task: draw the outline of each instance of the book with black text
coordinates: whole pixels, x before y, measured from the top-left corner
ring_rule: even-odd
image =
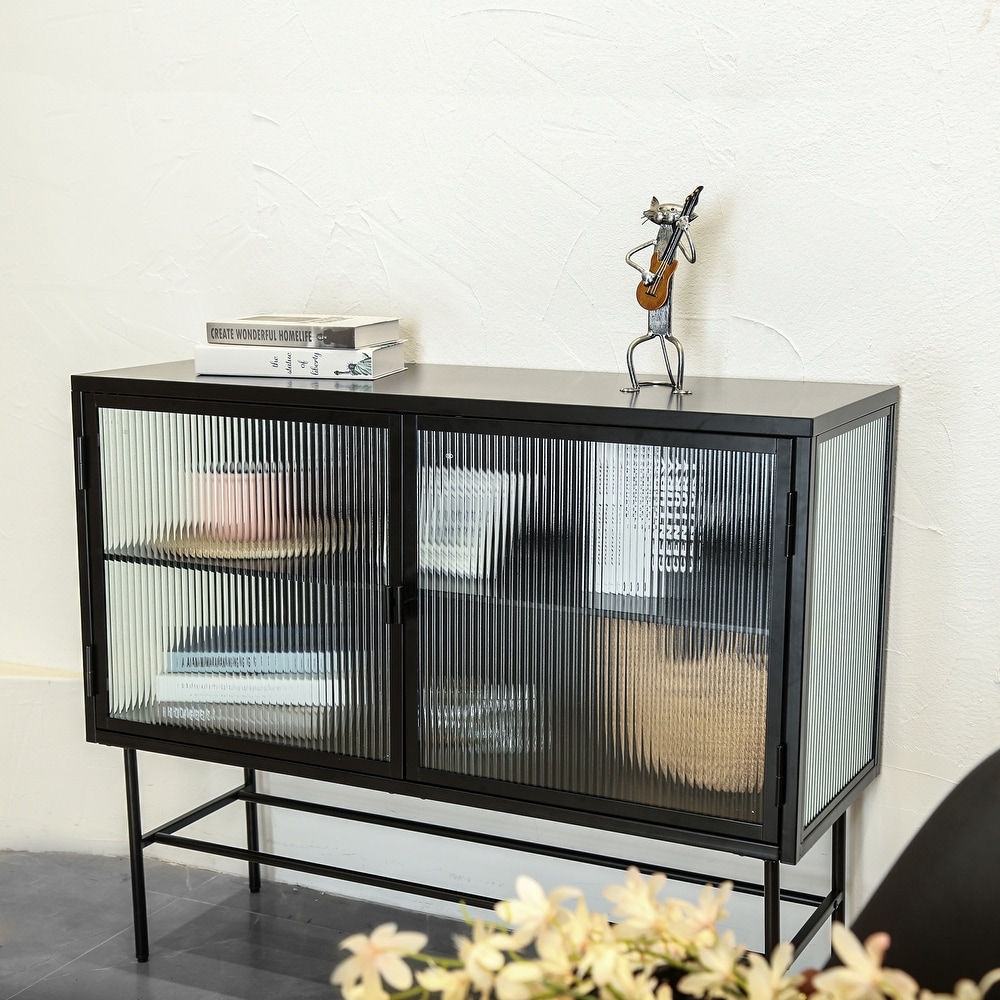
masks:
[[[298,624],[273,626],[245,625],[196,629],[192,635],[179,635],[175,644],[164,652],[164,667],[167,672],[228,673],[280,673],[299,674],[332,673],[341,653],[333,648],[339,640],[333,629]]]
[[[259,315],[206,323],[207,342],[228,345],[294,347],[326,349],[358,349],[400,340],[399,319],[388,317],[290,314],[286,315]]]
[[[269,650],[241,650],[175,649],[166,652],[165,665],[167,672],[182,673],[211,673],[312,674],[331,673],[337,654],[324,650],[287,649]]]
[[[255,376],[330,379],[375,379],[404,370],[404,343],[400,342],[373,346],[362,350],[302,348],[298,347],[283,348],[217,344],[195,344],[195,372],[200,375]]]
[[[328,706],[334,703],[338,692],[329,678],[316,675],[304,675],[284,673],[250,674],[246,673],[230,674],[218,672],[198,673],[182,671],[162,673],[155,677],[156,700],[160,702],[183,703],[225,703],[314,706]]]
[[[180,638],[172,648],[164,651],[163,670],[155,678],[156,699],[161,702],[224,703],[295,705],[329,705],[336,694],[340,653],[331,648],[337,640],[329,629],[303,625],[241,626],[201,629],[191,636]]]

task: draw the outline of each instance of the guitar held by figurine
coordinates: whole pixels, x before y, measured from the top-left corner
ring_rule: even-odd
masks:
[[[678,266],[676,255],[678,248],[691,263],[695,261],[695,250],[688,231],[690,223],[697,217],[693,212],[703,187],[699,186],[687,198],[682,206],[662,204],[654,197],[648,210],[643,213],[644,220],[652,221],[660,227],[656,239],[632,250],[626,257],[627,263],[641,272],[642,276],[636,292],[637,302],[645,309],[651,311],[662,308],[666,304],[673,276]],[[631,260],[632,255],[653,246],[649,270],[645,269]],[[685,236],[687,241],[686,247],[681,245]]]

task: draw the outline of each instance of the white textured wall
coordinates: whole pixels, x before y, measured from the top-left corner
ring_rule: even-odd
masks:
[[[73,372],[189,357],[207,318],[265,310],[343,310],[404,316],[412,357],[423,361],[622,370],[625,345],[644,325],[622,253],[651,234],[638,223],[651,194],[673,201],[702,183],[696,267],[680,267],[675,318],[692,373],[900,383],[902,391],[884,772],[853,817],[852,883],[860,900],[947,788],[1000,742],[1000,542],[996,316],[1000,308],[1000,16],[991,0],[843,4],[829,0],[742,5],[712,0],[630,4],[433,0],[420,4],[274,0],[209,5],[197,0],[11,0],[0,14],[0,344],[0,658],[55,669],[78,669],[78,625],[68,377]],[[119,849],[100,815],[67,826],[62,840],[26,813],[0,844]],[[80,745],[82,717],[75,724],[53,719],[42,738],[65,746],[68,766],[89,767],[111,751]],[[18,767],[39,769],[37,787],[44,790],[52,756],[25,754]]]

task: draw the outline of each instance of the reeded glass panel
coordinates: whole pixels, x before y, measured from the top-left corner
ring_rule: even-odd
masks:
[[[750,821],[761,818],[768,651],[768,606],[774,455],[766,453],[427,431],[420,434],[420,742],[422,766],[457,773]]]
[[[806,767],[804,821],[807,826],[874,757],[880,659],[879,654],[888,466],[888,417],[882,417],[820,442],[817,449],[812,610],[808,660],[808,692],[806,726]]]
[[[281,420],[107,408],[100,411],[101,475],[105,537],[110,715],[115,718],[238,736],[380,760],[389,758],[388,635],[383,609],[388,527],[388,442],[386,429]]]

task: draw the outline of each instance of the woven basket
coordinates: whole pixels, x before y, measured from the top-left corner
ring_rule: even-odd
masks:
[[[693,787],[737,793],[759,793],[763,779],[767,694],[767,671],[762,638],[744,633],[716,633],[720,646],[692,651],[690,634],[661,624],[616,618],[605,621],[608,730],[624,757],[643,767]]]

